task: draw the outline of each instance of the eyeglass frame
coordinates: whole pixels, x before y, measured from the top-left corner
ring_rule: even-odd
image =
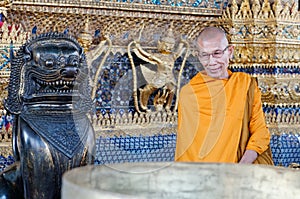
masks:
[[[207,61],[209,60],[211,56],[215,58],[220,58],[224,55],[225,51],[232,45],[230,45],[226,46],[223,50],[217,50],[212,53],[207,53],[204,55],[208,57],[203,59],[203,56],[199,54],[201,53],[199,51],[198,53],[199,60],[200,59],[203,61]],[[217,57],[215,53],[217,52],[221,54],[217,54]]]

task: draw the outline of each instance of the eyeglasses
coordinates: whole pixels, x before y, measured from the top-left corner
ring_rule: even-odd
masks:
[[[204,53],[199,53],[198,55],[201,60],[206,61],[210,59],[210,55],[212,55],[212,57],[217,58],[221,58],[224,54],[224,52],[231,46],[229,45],[223,50],[217,50],[212,53],[208,53],[202,52]]]

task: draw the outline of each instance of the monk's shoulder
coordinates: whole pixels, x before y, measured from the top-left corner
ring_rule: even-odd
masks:
[[[183,94],[187,92],[192,89],[192,87],[190,83],[192,82],[190,82],[186,84],[180,88],[180,94]]]
[[[244,72],[233,72],[231,75],[232,78],[238,80],[251,79],[251,75]]]
[[[193,88],[198,85],[200,85],[198,84],[202,81],[200,80],[201,78],[199,74],[198,72],[193,78],[191,78],[189,82],[181,87],[180,90],[180,95],[191,93],[194,89]]]

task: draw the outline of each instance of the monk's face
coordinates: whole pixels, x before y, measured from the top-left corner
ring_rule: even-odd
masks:
[[[198,47],[198,57],[205,70],[206,74],[210,76],[211,77],[220,79],[227,78],[228,78],[228,73],[227,69],[229,64],[229,59],[232,57],[233,53],[233,46],[229,46],[226,37],[223,36],[225,35],[220,34],[219,35],[215,35],[208,39],[204,40],[199,40],[197,41]]]

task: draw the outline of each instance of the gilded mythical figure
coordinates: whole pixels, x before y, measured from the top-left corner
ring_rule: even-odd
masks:
[[[9,35],[10,41],[14,41],[13,42],[17,40],[17,35],[18,37],[17,32],[16,25],[14,24],[12,24],[10,30],[10,34]]]
[[[297,3],[293,3],[291,7],[291,13],[290,17],[291,19],[295,19],[296,18],[298,13],[298,9],[296,8],[298,8],[296,4]],[[298,6],[300,6],[299,4]]]
[[[300,49],[298,48],[294,48],[293,51],[293,58],[294,62],[299,62],[300,60]]]
[[[238,13],[239,18],[252,18],[252,13],[250,7],[249,0],[243,0],[243,1],[241,5],[240,9]]]
[[[239,9],[237,4],[236,1],[237,0],[232,0],[231,10],[231,14],[232,20],[234,17],[235,19],[238,12]]]
[[[253,19],[254,18],[258,18],[259,13],[261,9],[261,5],[259,0],[254,0],[252,4]]]
[[[16,42],[22,44],[20,43],[24,43],[27,39],[29,33],[25,31],[22,25],[20,25],[18,31],[17,36],[18,34],[16,41]]]
[[[2,23],[1,32],[2,32],[1,39],[2,43],[6,43],[9,42],[9,30],[8,25],[6,21],[4,21],[3,25]]]
[[[139,39],[135,40],[132,44],[132,49],[135,54],[140,58],[145,61],[157,67],[157,70],[151,70],[148,66],[144,65],[140,65],[142,73],[147,83],[143,88],[139,88],[139,100],[142,111],[151,111],[148,108],[148,103],[150,95],[157,91],[158,92],[154,98],[153,106],[154,104],[157,111],[161,111],[163,107],[168,111],[170,111],[172,104],[173,98],[175,94],[177,85],[173,72],[174,65],[177,58],[182,55],[184,50],[185,50],[184,45],[186,42],[182,37],[181,40],[176,51],[173,51],[175,46],[175,40],[173,32],[171,28],[167,31],[166,35],[162,35],[158,43],[157,47],[158,53],[147,52],[141,47]],[[162,93],[158,90],[162,88]]]
[[[289,2],[285,3],[285,4],[281,12],[281,16],[282,18],[286,18],[290,17],[290,7],[288,3]]]
[[[101,55],[103,55],[103,58],[97,66],[95,66],[96,70],[93,81],[92,80],[93,85],[93,89],[91,94],[91,98],[94,99],[96,94],[97,86],[97,82],[103,65],[106,59],[110,52],[112,45],[112,43],[108,35],[102,35],[101,33],[100,37],[99,35],[100,41],[97,45],[92,45],[93,36],[92,35],[90,29],[89,31],[90,21],[88,17],[85,19],[85,23],[84,30],[76,37],[79,42],[83,47],[87,53],[86,54],[87,65],[92,68],[92,63]]]
[[[272,61],[272,52],[271,47],[262,47],[261,49],[260,47],[259,57],[259,61],[263,63],[268,63]]]
[[[270,2],[269,4],[268,0],[264,0],[263,4],[262,5],[261,11],[260,12],[259,17],[266,19],[269,18],[274,17],[274,15],[271,9]]]
[[[93,81],[93,87],[92,91],[91,98],[94,99],[96,95],[97,85],[98,79],[104,63],[107,57],[111,51],[112,46],[112,42],[111,41],[107,35],[104,35],[104,36],[100,38],[100,42],[95,47],[91,48],[87,54],[86,53],[87,58],[87,62],[88,66],[92,66],[93,61],[97,59],[100,55],[103,55],[103,57],[100,62],[96,67],[95,65],[96,70]]]
[[[242,52],[241,59],[242,63],[251,63],[252,61],[253,52],[253,48],[250,46],[243,46],[241,50]]]
[[[274,14],[276,17],[280,17],[279,16],[282,10],[282,7],[281,0],[275,0],[272,7],[274,12]]]

